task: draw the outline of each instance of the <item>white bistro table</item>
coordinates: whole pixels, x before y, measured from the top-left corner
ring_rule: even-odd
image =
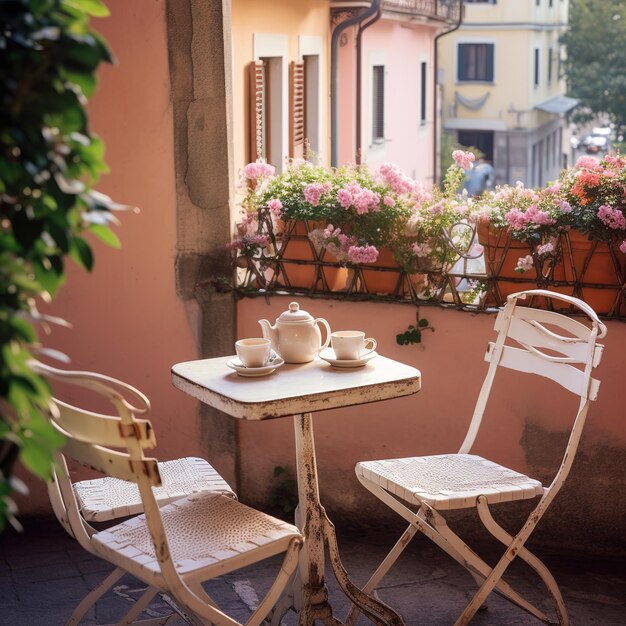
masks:
[[[171,368],[174,387],[235,418],[250,420],[262,420],[290,416],[294,417],[299,508],[298,522],[305,537],[304,557],[300,567],[301,597],[289,599],[289,605],[278,608],[272,622],[278,624],[285,611],[292,606],[299,611],[299,626],[313,625],[316,620],[334,626],[343,624],[332,613],[324,577],[325,546],[328,548],[332,569],[342,590],[374,623],[383,626],[404,625],[402,618],[384,603],[360,591],[350,580],[340,560],[334,528],[320,501],[311,413],[328,409],[364,404],[414,394],[420,390],[421,375],[418,369],[378,355],[363,367],[351,369],[334,368],[319,358],[307,364],[285,364],[270,375],[256,378],[239,377],[225,362],[234,357],[223,357],[178,363]]]

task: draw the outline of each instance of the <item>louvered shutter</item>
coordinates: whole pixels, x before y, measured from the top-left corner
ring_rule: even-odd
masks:
[[[290,93],[289,110],[290,114],[289,121],[289,156],[292,158],[306,158],[305,141],[305,82],[304,63],[292,61],[290,64]]]
[[[458,70],[457,79],[460,81],[464,80],[468,80],[467,64],[466,53],[466,48],[467,44],[458,44],[457,48],[458,52],[458,59],[457,66]]]
[[[265,121],[265,69],[263,61],[251,62],[249,67],[250,85],[250,161],[255,161],[266,156],[265,144],[266,130],[264,127]]]

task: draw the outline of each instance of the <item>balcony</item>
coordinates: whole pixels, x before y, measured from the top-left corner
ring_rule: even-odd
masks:
[[[461,4],[460,0],[383,0],[382,4],[383,10],[391,12],[401,13],[414,16],[419,16],[448,23],[454,23],[458,21],[461,8]]]

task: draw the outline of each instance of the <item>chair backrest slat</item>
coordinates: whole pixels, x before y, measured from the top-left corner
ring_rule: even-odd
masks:
[[[147,477],[150,482],[151,486],[162,486],[156,459],[151,458],[137,459],[131,459],[129,454],[120,452],[72,438],[68,438],[62,450],[64,455],[86,466],[110,476],[132,482],[137,482],[140,475]]]
[[[93,442],[100,445],[125,448],[128,436],[135,438],[143,448],[153,448],[156,444],[154,433],[150,421],[143,419],[134,419],[132,424],[123,424],[120,417],[105,415],[83,409],[69,404],[58,399],[53,400],[59,411],[56,420],[65,432],[84,441]]]
[[[511,320],[509,328],[508,336],[512,339],[523,345],[530,345],[536,348],[540,348],[552,350],[569,357],[580,363],[585,363],[589,353],[589,330],[583,326],[586,332],[586,337],[565,341],[561,340],[552,333],[547,331],[543,325],[531,323],[514,315]]]
[[[590,400],[595,400],[599,386],[599,381],[590,378],[582,371],[566,363],[555,362],[546,360],[526,350],[510,346],[503,346],[501,356],[498,365],[507,368],[527,373],[536,374],[551,379],[569,391],[580,396],[588,396]],[[490,362],[494,353],[495,344],[490,342],[484,360]],[[590,379],[589,392],[586,391]]]

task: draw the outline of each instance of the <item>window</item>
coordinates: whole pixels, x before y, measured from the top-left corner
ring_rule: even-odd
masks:
[[[268,35],[255,33],[253,40],[253,60],[249,67],[250,86],[249,91],[250,125],[249,137],[250,159],[252,161],[262,158],[275,165],[278,172],[282,171],[282,166],[288,154],[289,124],[288,108],[289,102],[288,86],[289,74],[286,60],[288,52],[288,40],[286,35]]]
[[[539,68],[540,53],[539,49],[535,47],[534,54],[534,85],[536,88],[539,84],[540,66]]]
[[[324,148],[323,126],[324,108],[324,101],[322,91],[324,60],[323,54],[324,48],[322,36],[304,35],[298,35],[298,56],[304,62],[304,74],[303,109],[304,119],[303,124],[306,159],[318,161],[323,156]]]
[[[372,110],[372,137],[373,143],[381,143],[384,139],[384,74],[385,66],[376,64],[373,68],[372,97],[373,95]]]
[[[321,150],[320,139],[320,108],[319,104],[320,92],[320,59],[319,55],[308,55],[304,57],[304,88],[305,104],[304,108],[305,114],[305,135],[308,146],[313,153],[319,154]],[[310,158],[309,154],[306,158]]]
[[[553,72],[553,59],[554,51],[551,47],[548,51],[548,56],[547,79],[549,85],[552,82]]]
[[[458,81],[476,81],[493,82],[494,78],[494,44],[480,43],[463,43],[458,45]]]
[[[425,125],[427,117],[427,66],[426,62],[421,62],[420,70],[421,74],[420,79],[421,87],[420,114],[420,123]]]

